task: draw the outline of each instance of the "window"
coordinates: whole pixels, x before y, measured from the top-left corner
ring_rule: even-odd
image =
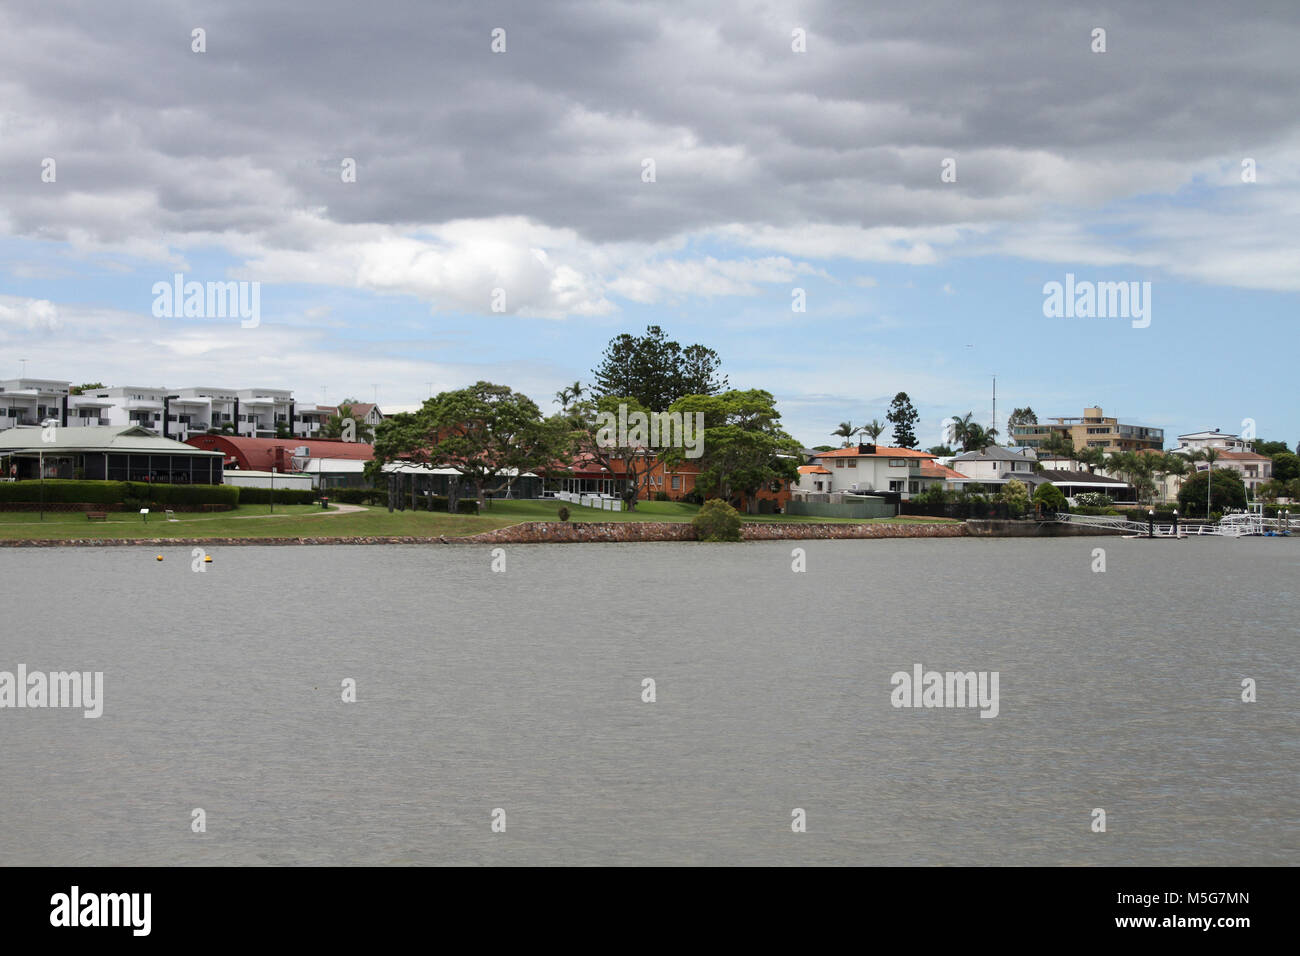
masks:
[[[852,458],[848,460],[847,467],[852,468],[857,468],[857,459]]]
[[[681,476],[673,476],[672,479],[671,486],[673,490],[680,490],[681,486]]]
[[[835,462],[837,468],[844,468],[844,459],[836,459],[836,464]]]
[[[903,487],[904,482],[901,480],[891,480],[889,483],[889,490],[892,492],[901,492]]]
[[[903,459],[891,459],[889,463],[889,467],[904,467],[905,463]]]
[[[919,482],[915,481],[911,481],[909,484],[909,494],[916,494],[918,491]]]

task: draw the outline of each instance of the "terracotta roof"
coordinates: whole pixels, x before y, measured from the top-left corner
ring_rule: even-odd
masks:
[[[802,474],[830,474],[831,472],[827,469],[819,465],[806,465],[802,466],[799,466],[798,471]]]
[[[1218,459],[1223,460],[1252,461],[1271,461],[1271,459],[1267,456],[1252,452],[1240,452],[1224,450],[1220,450],[1218,454]]]
[[[213,434],[191,435],[185,443],[204,450],[224,452],[227,459],[238,463],[240,469],[269,471],[274,467],[287,467],[295,449],[306,446],[311,458],[331,458],[369,461],[374,457],[373,446],[364,443],[314,438],[275,439]]]
[[[967,476],[949,467],[932,462],[923,462],[919,471],[923,478],[941,478],[951,480],[972,480]]]
[[[863,453],[855,446],[819,453],[814,457],[821,458],[848,457],[880,457],[899,458],[910,457],[932,459],[936,457],[926,452],[913,449],[891,447],[877,445],[875,455],[868,455]]]

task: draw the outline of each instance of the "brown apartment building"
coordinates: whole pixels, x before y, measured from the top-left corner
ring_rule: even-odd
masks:
[[[1098,447],[1110,452],[1149,450],[1163,450],[1164,442],[1163,429],[1140,425],[1120,423],[1117,418],[1104,416],[1102,407],[1088,407],[1082,417],[1061,417],[1033,425],[1014,425],[1010,428],[1012,441],[1022,446],[1040,447],[1050,434],[1055,433],[1071,440],[1075,448]]]

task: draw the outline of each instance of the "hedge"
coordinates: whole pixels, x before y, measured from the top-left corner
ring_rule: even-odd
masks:
[[[233,507],[240,502],[240,489],[234,486],[222,485],[194,485],[133,482],[49,479],[43,482],[35,481],[0,482],[0,501],[25,502],[64,502],[98,504],[139,503],[146,506],[157,505],[198,505],[215,504]]]
[[[312,504],[318,500],[320,493],[314,489],[301,489],[275,488],[274,493],[274,499],[277,504]],[[240,486],[239,491],[239,504],[269,504],[271,500],[271,488]]]

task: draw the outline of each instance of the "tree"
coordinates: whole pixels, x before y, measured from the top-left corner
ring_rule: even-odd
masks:
[[[996,443],[997,429],[991,428],[986,430],[981,425],[972,422],[967,426],[963,443],[963,451],[982,451],[986,448]]]
[[[918,444],[914,429],[919,416],[906,392],[899,391],[895,396],[886,415],[887,419],[893,427],[893,433],[895,446],[904,448],[915,449]]]
[[[840,422],[838,427],[831,433],[834,436],[843,438],[842,447],[849,447],[852,443],[852,437],[857,430],[850,421]]]
[[[1031,406],[1023,408],[1014,408],[1008,419],[1008,425],[1034,425],[1038,424],[1038,419]]]
[[[759,491],[765,488],[776,490],[785,482],[797,480],[801,445],[778,426],[780,418],[772,394],[762,390],[731,390],[715,396],[689,395],[674,403],[670,411],[684,415],[703,412],[705,425],[701,456],[696,461],[701,470],[695,485],[706,497],[718,497],[727,501],[743,497],[750,513],[757,513]],[[665,449],[663,456],[666,467],[675,467],[685,459],[685,449],[673,447]]]
[[[1030,498],[1028,490],[1025,484],[1015,479],[1010,479],[1002,488],[1000,492],[1000,499],[1006,503],[1013,517],[1023,515],[1028,506]]]
[[[1082,452],[1076,452],[1072,439],[1068,433],[1053,430],[1040,443],[1039,450],[1050,455],[1058,455],[1073,460],[1083,460],[1080,456]]]
[[[1236,471],[1229,469],[1198,472],[1184,481],[1178,495],[1180,510],[1189,517],[1204,513],[1208,518],[1212,504],[1220,513],[1230,508],[1244,509],[1248,501],[1243,479]]]
[[[365,423],[360,415],[353,415],[353,405],[358,404],[356,399],[346,398],[339,403],[336,413],[328,418],[319,431],[320,438],[341,439],[370,443],[374,442],[374,431],[371,426]],[[349,421],[353,422],[349,428],[345,423]]]
[[[827,445],[817,445],[812,448],[813,451],[830,451],[835,450],[833,446]]]
[[[877,443],[880,435],[885,430],[886,426],[874,418],[871,422],[863,426],[860,430],[868,436],[873,444]]]
[[[558,415],[544,421],[536,404],[526,396],[507,387],[481,381],[470,387],[442,393],[425,401],[417,412],[396,414],[379,424],[375,442],[375,459],[367,468],[369,474],[378,474],[387,462],[399,460],[436,467],[455,468],[473,486],[481,506],[487,492],[497,492],[509,486],[518,475],[549,465],[566,454],[569,431],[568,422]]]
[[[949,441],[960,445],[963,451],[970,451],[967,441],[973,421],[973,413],[968,412],[963,416],[951,416],[951,421],[949,427]]]
[[[692,519],[692,524],[696,531],[698,540],[705,541],[741,541],[741,516],[730,504],[720,499],[711,499],[706,501],[699,511]]]
[[[1271,455],[1273,466],[1273,478],[1284,483],[1300,476],[1300,457],[1288,451],[1283,451]]]
[[[73,396],[82,395],[86,392],[101,389],[106,387],[102,382],[94,382],[70,387],[69,394]]]
[[[627,396],[604,396],[594,400],[577,402],[565,408],[564,413],[569,426],[572,454],[579,459],[599,464],[611,475],[628,511],[635,510],[639,489],[648,477],[656,462],[656,448],[650,444],[649,435],[638,434],[636,429],[629,427],[622,435],[617,427],[611,429],[605,426],[611,415],[617,420],[622,406],[624,421],[636,413],[651,414],[635,398]]]
[[[584,389],[579,381],[575,381],[572,386],[563,388],[556,393],[556,402],[560,405],[562,409],[567,410],[572,403],[580,399],[584,393]]]
[[[935,445],[926,449],[927,453],[936,457],[950,457],[954,455],[954,450],[950,447],[946,445]]]
[[[1045,482],[1037,487],[1033,495],[1033,500],[1044,512],[1053,513],[1064,511],[1068,505],[1065,495],[1054,485],[1049,482]]]
[[[636,399],[643,407],[657,411],[666,410],[677,399],[693,394],[713,395],[728,387],[727,377],[719,375],[720,359],[714,351],[699,344],[683,347],[677,342],[667,340],[660,326],[649,326],[645,335],[638,338],[624,332],[610,341],[597,368],[593,370],[595,397],[628,396]]]
[[[1282,453],[1290,452],[1291,450],[1285,442],[1279,441],[1265,441],[1261,440],[1254,443],[1254,451],[1259,454],[1271,457],[1277,454]]]

